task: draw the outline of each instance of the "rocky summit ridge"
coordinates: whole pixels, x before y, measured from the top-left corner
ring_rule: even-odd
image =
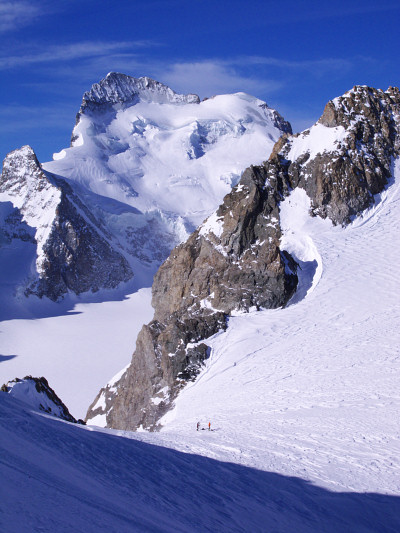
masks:
[[[140,101],[159,103],[166,103],[179,105],[188,104],[196,104],[200,103],[200,98],[194,94],[183,95],[177,93],[167,86],[159,82],[148,77],[135,78],[121,73],[111,72],[98,83],[93,84],[90,90],[84,93],[81,107],[78,115],[92,111],[96,111],[105,110],[116,104],[133,105]]]
[[[209,353],[207,338],[226,327],[226,321],[231,313],[256,308],[274,308],[285,305],[297,289],[297,261],[281,248],[280,203],[297,187],[304,189],[310,198],[312,215],[330,219],[333,224],[346,225],[375,202],[375,196],[387,186],[390,180],[393,160],[400,152],[400,94],[398,88],[389,88],[386,92],[358,85],[344,95],[329,102],[318,122],[308,130],[296,135],[284,135],[276,144],[268,161],[258,166],[252,166],[243,173],[240,181],[224,199],[223,204],[182,244],[175,248],[155,276],[152,291],[155,312],[153,320],[140,331],[131,364],[119,379],[102,389],[89,409],[86,420],[105,415],[108,427],[132,430],[142,428],[153,430],[159,428],[159,420],[171,407],[181,388],[196,377]]]

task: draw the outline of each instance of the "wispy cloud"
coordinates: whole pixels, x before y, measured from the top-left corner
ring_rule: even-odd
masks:
[[[63,45],[54,45],[44,49],[38,48],[34,51],[29,53],[22,52],[9,56],[6,54],[0,55],[0,69],[6,69],[26,66],[38,64],[75,61],[79,59],[103,56],[107,56],[117,51],[130,49],[131,50],[155,45],[149,41],[128,41],[112,42],[90,41],[81,42]]]
[[[255,94],[262,92],[276,91],[282,86],[282,82],[271,79],[245,75],[241,74],[239,70],[232,65],[227,64],[223,64],[218,61],[209,60],[198,62],[178,62],[166,67],[161,65],[156,68],[159,79],[180,92],[194,92],[198,93],[202,96],[210,96],[218,94],[243,91]]]
[[[303,60],[297,61],[280,58],[257,56],[242,56],[228,61],[229,64],[234,64],[238,66],[268,66],[299,71],[313,71],[317,70],[322,71],[333,70],[338,70],[350,68],[353,63],[351,59],[337,58],[329,58],[310,60]]]
[[[26,26],[34,22],[41,15],[46,12],[42,5],[25,0],[8,1],[0,0],[0,33],[4,33],[10,31]]]

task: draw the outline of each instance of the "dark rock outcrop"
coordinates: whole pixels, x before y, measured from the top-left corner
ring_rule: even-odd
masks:
[[[355,217],[374,204],[374,195],[382,191],[391,176],[391,167],[393,158],[399,151],[399,135],[400,94],[398,88],[389,88],[387,92],[363,86],[357,86],[344,95],[329,102],[318,122],[310,129],[296,136],[287,137],[278,142],[270,158],[267,169],[268,174],[289,184],[290,188],[303,187],[310,198],[313,214],[330,218],[334,224],[346,225]]]

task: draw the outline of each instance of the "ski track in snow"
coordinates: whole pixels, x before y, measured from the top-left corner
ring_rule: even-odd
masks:
[[[117,432],[74,426],[47,416],[29,412],[24,404],[5,394],[0,394],[0,477],[8,483],[0,483],[0,530],[10,533],[35,532],[110,532],[114,533],[137,532],[179,533],[196,532],[257,532],[273,531],[277,533],[338,533],[392,533],[400,527],[399,498],[383,495],[328,491],[298,479],[197,455],[187,445],[186,453],[141,442],[136,434],[125,434],[126,438],[119,437]],[[219,444],[219,453],[240,453],[239,447]],[[210,454],[216,447],[210,438],[217,432],[202,432],[203,441],[208,440]]]
[[[282,209],[282,215],[293,229],[293,236],[283,236],[288,250],[296,244],[300,259],[315,260],[316,264],[306,297],[285,309],[269,310],[231,318],[228,330],[212,338],[212,355],[200,377],[183,391],[177,400],[175,409],[164,417],[165,427],[159,436],[165,444],[174,445],[182,441],[197,453],[233,461],[266,470],[302,477],[331,490],[374,491],[398,495],[400,488],[399,468],[400,448],[400,395],[398,389],[400,374],[400,352],[398,282],[400,219],[400,201],[399,172],[397,166],[397,180],[388,188],[379,204],[346,229],[332,227],[329,222],[304,216],[306,204],[302,190],[295,191]],[[196,421],[201,420],[204,426],[210,418],[216,432],[193,434]]]

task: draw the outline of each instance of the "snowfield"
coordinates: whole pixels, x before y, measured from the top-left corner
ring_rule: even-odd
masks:
[[[75,139],[72,146],[53,156],[53,161],[43,164],[45,170],[68,179],[101,196],[114,199],[137,209],[142,213],[160,212],[172,225],[177,216],[192,231],[219,206],[223,198],[239,180],[241,173],[251,164],[259,164],[267,158],[282,132],[275,124],[276,112],[266,106],[265,102],[244,93],[218,95],[199,103],[176,104],[141,101],[125,109],[114,106],[113,112],[82,115],[73,132]]]
[[[102,291],[91,296],[92,303],[88,303],[85,294],[82,298],[70,296],[60,303],[41,301],[34,297],[30,299],[29,305],[19,299],[20,309],[14,301],[14,315],[24,317],[0,322],[0,385],[16,377],[22,378],[29,374],[38,377],[44,376],[75,418],[84,418],[88,407],[102,386],[130,362],[137,335],[143,324],[152,320],[151,291],[148,287],[125,297],[123,289],[119,291]],[[107,298],[118,298],[114,301],[107,301]]]
[[[7,483],[0,484],[0,527],[10,532],[38,530],[45,531],[205,531],[348,532],[393,533],[400,530],[400,424],[400,381],[398,271],[400,260],[400,168],[396,164],[395,179],[376,206],[346,229],[307,215],[307,197],[298,189],[282,204],[283,242],[300,261],[303,273],[299,295],[284,309],[261,311],[231,318],[228,330],[212,338],[212,354],[198,380],[185,388],[176,402],[176,408],[166,415],[161,433],[137,433],[78,427],[29,412],[19,401],[1,393],[0,472]],[[97,321],[104,303],[80,308],[82,319]],[[124,301],[114,303],[113,322],[117,325],[127,310]],[[32,321],[44,333],[46,320]],[[72,317],[53,317],[55,326]],[[2,361],[0,370],[11,363]],[[197,420],[203,429],[196,431]],[[209,420],[213,431],[207,430]]]
[[[308,533],[367,532],[392,533],[399,530],[399,498],[385,495],[344,492],[331,492],[302,480],[190,453],[184,453],[156,445],[150,445],[133,438],[121,438],[111,431],[101,431],[70,424],[48,416],[30,412],[24,404],[4,393],[0,394],[0,530],[10,533],[41,532],[131,533],[136,532],[182,533],[195,532],[247,532]]]

